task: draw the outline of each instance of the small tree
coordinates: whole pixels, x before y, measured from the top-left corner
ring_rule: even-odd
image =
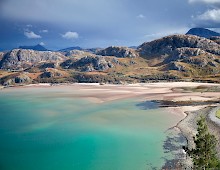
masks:
[[[202,117],[198,120],[197,124],[198,126],[197,130],[198,132],[196,136],[195,138],[194,136],[195,147],[196,148],[191,150],[187,149],[186,148],[187,152],[193,160],[195,170],[196,169],[220,169],[220,160],[218,159],[216,150],[217,140],[214,135],[213,135],[209,133],[205,118],[203,117]]]

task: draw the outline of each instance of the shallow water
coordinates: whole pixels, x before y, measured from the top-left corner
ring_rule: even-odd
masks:
[[[145,110],[138,107],[140,102],[139,99],[129,99],[97,104],[82,98],[74,97],[74,93],[79,97],[80,91],[71,91],[71,97],[65,91],[59,90],[39,88],[30,88],[26,89],[12,89],[0,91],[0,169],[5,170],[56,170],[61,169],[70,170],[74,169],[85,170],[142,170],[155,168],[160,169],[164,163],[164,157],[172,159],[175,156],[169,153],[164,153],[163,145],[168,133],[165,132],[174,124],[180,120],[177,115],[169,113],[163,109],[155,109]]]

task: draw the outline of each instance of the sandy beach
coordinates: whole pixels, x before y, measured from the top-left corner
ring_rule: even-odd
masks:
[[[81,97],[90,99],[94,102],[104,102],[126,98],[133,97],[139,97],[146,100],[157,100],[180,101],[201,101],[216,100],[220,98],[220,92],[185,92],[180,90],[178,91],[172,89],[177,88],[192,87],[192,88],[201,86],[208,87],[220,87],[220,84],[208,83],[181,82],[170,82],[166,83],[151,83],[120,85],[107,84],[101,85],[97,83],[86,83],[64,84],[52,85],[48,83],[42,84],[44,83],[38,84],[32,84],[23,86],[11,87],[16,89],[29,88],[34,88],[32,87],[41,88],[53,88],[56,90],[62,89],[62,90],[67,91],[71,94],[72,89],[82,91],[84,93]]]

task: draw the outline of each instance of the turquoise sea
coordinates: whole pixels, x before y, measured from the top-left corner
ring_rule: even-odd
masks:
[[[3,170],[135,170],[160,169],[165,162],[164,158],[171,159],[175,156],[165,152],[163,145],[168,135],[167,131],[173,123],[178,122],[178,117],[161,108],[145,109],[139,106],[140,100],[135,98],[129,99],[117,100],[98,104],[83,98],[78,97],[80,92],[71,91],[71,96],[62,90],[54,90],[54,88],[26,88],[16,89],[0,90],[0,169]],[[73,96],[77,93],[76,97]]]

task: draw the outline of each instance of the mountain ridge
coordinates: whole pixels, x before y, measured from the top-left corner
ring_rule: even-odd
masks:
[[[142,44],[136,49],[125,47],[121,47],[111,46],[104,49],[99,49],[92,52],[81,50],[71,50],[67,52],[36,51],[32,50],[15,49],[4,54],[0,63],[1,72],[3,72],[0,76],[0,83],[4,85],[10,85],[34,83],[62,83],[66,82],[103,83],[125,83],[165,81],[179,81],[184,80],[212,82],[220,82],[220,44],[216,43],[217,38],[213,40],[193,35],[176,35],[178,34],[164,37],[150,42],[146,42]]]

